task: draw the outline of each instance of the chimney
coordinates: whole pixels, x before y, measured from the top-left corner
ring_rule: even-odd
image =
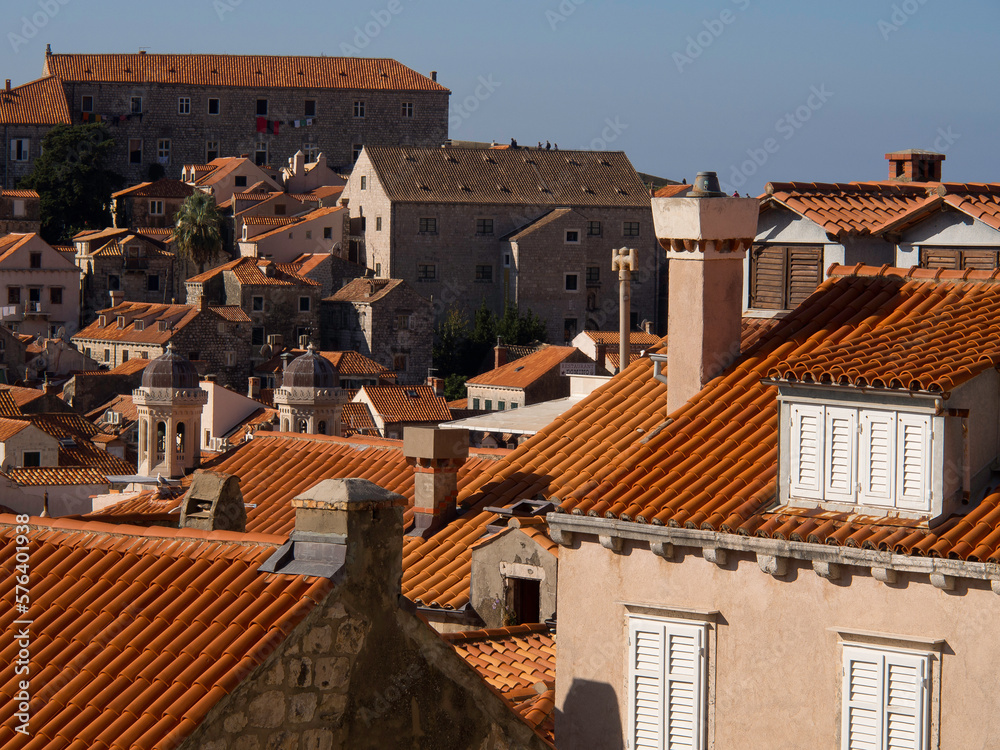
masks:
[[[653,334],[653,322],[647,319],[642,322],[642,327],[643,331],[647,334]]]
[[[11,79],[6,79],[6,83],[5,87],[7,92],[10,92],[12,87],[11,86]]]
[[[109,292],[111,303],[111,307],[116,307],[124,301],[124,292],[120,290],[114,290]]]
[[[259,399],[260,395],[260,390],[261,382],[259,377],[249,377],[248,382],[248,398],[255,399]]]
[[[652,198],[652,208],[656,235],[661,246],[666,250],[669,268],[668,360],[667,377],[668,388],[667,411],[672,414],[740,355],[742,317],[743,261],[757,233],[759,204],[756,198],[730,198],[720,191],[716,172],[698,173],[695,185],[686,197]]]
[[[238,476],[217,472],[199,470],[195,472],[190,488],[182,500],[180,528],[192,528],[210,531],[221,530],[246,532],[246,512]]]
[[[597,343],[595,356],[596,366],[598,371],[605,370],[607,369],[607,355],[608,345],[605,343]]]
[[[340,206],[346,208],[349,204],[349,199],[347,198],[342,198],[340,201]]]
[[[498,337],[497,344],[494,349],[495,355],[495,369],[503,366],[508,363],[508,355],[507,348],[501,344],[501,341]]]
[[[622,248],[613,251],[612,269],[619,272],[620,301],[619,344],[620,362],[619,371],[627,367],[630,360],[630,350],[631,346],[630,337],[631,319],[630,296],[631,276],[634,271],[638,270],[637,255],[635,248]]]
[[[429,376],[426,380],[426,385],[432,388],[434,395],[444,397],[444,386],[445,380],[442,378],[434,376]]]
[[[944,154],[914,149],[909,149],[886,154],[885,158],[889,161],[889,180],[895,182],[941,182],[942,170],[942,163],[946,158]]]
[[[408,535],[426,538],[437,532],[456,516],[458,471],[468,458],[469,448],[469,433],[467,429],[445,429],[422,427],[405,427],[404,432],[404,454],[408,462],[414,469],[414,525]]]
[[[431,79],[434,83],[438,81],[438,72],[436,71],[431,71],[430,74]]]
[[[386,608],[397,609],[400,600],[402,571],[402,536],[404,498],[367,480],[350,478],[324,480],[290,501],[295,512],[295,526],[286,543],[261,565],[260,572],[328,577],[338,576],[338,582],[376,596]]]
[[[208,299],[206,295],[202,294],[198,301],[197,309],[203,311],[208,310],[209,308]]]

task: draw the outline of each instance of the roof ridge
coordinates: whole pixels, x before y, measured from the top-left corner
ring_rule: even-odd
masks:
[[[189,528],[178,529],[152,526],[115,525],[83,520],[70,517],[46,518],[32,516],[28,525],[40,530],[45,530],[88,533],[113,542],[122,537],[136,538],[171,539],[181,542],[209,542],[244,547],[268,545],[277,547],[288,541],[286,536],[270,534],[215,530],[211,531]],[[12,514],[0,514],[0,528],[8,527],[17,525]],[[76,468],[85,469],[91,467],[41,467],[45,468]]]
[[[860,263],[852,266],[835,263],[830,266],[827,272],[828,277],[887,277],[892,276],[924,283],[933,282],[1000,282],[1000,269],[988,270],[947,270],[939,268],[901,268],[888,265],[878,266],[869,265]]]

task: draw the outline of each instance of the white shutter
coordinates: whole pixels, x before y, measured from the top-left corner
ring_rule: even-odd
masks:
[[[792,404],[790,408],[791,424],[790,444],[791,450],[789,472],[791,497],[800,497],[822,499],[824,485],[823,478],[823,459],[824,407],[816,405]]]
[[[895,413],[891,412],[863,410],[861,414],[861,421],[859,461],[860,502],[866,505],[892,507],[894,503],[895,472],[896,452],[895,448],[897,430]]]
[[[896,504],[898,508],[918,510],[930,510],[930,490],[928,481],[930,457],[930,436],[931,428],[929,415],[900,414],[897,419],[897,439]]]
[[[629,624],[630,667],[629,674],[631,747],[637,750],[662,750],[664,746],[664,678],[665,636],[664,626],[662,622],[631,617]]]
[[[852,503],[856,502],[857,410],[850,408],[826,407],[825,412],[824,489],[824,499],[828,501]]]
[[[923,655],[845,646],[842,724],[842,749],[847,750],[927,750],[927,683],[929,657]]]
[[[10,152],[9,161],[17,161],[17,154],[18,140],[12,139],[9,143],[9,154]]]
[[[629,626],[630,650],[630,747],[640,750],[701,750],[704,746],[705,676],[706,671],[705,644],[705,628],[704,624],[630,617]]]

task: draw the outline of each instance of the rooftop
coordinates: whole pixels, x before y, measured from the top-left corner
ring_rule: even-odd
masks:
[[[0,91],[0,124],[35,124],[39,125],[66,124],[72,123],[66,96],[60,81],[49,75],[14,88],[9,91]]]
[[[515,388],[526,388],[542,377],[556,369],[571,356],[579,351],[573,346],[549,346],[492,370],[469,379],[466,385],[493,386]]]
[[[243,257],[217,267],[188,279],[186,283],[204,283],[221,274],[231,271],[241,285],[256,286],[320,286],[319,282],[307,277],[301,276],[289,267],[281,264],[276,264],[269,260],[258,258]]]
[[[354,400],[358,401],[367,400],[376,414],[386,423],[409,422],[444,422],[452,419],[445,398],[435,395],[431,386],[421,385],[364,385]]]
[[[400,279],[357,278],[350,281],[328,299],[333,301],[344,302],[372,302],[381,299],[398,286],[405,282]]]

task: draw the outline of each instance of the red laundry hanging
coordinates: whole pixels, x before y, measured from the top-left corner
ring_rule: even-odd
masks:
[[[265,117],[257,117],[256,126],[258,133],[265,133],[267,130],[267,121]]]

